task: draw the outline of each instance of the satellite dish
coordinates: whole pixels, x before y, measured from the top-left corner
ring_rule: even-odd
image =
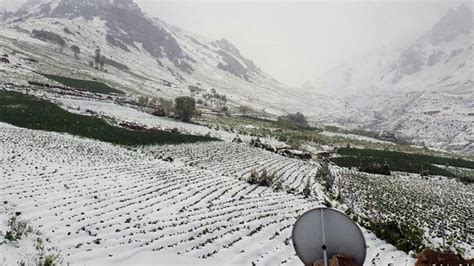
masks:
[[[348,216],[338,210],[326,208],[316,208],[305,213],[299,217],[294,226],[292,232],[292,239],[295,250],[298,256],[305,265],[311,265],[317,261],[323,260],[326,266],[329,258],[335,255],[342,255],[354,258],[358,265],[363,265],[366,257],[366,244],[365,239],[358,225],[351,220]]]

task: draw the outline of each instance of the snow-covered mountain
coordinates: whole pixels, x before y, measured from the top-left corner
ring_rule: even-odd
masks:
[[[429,31],[400,53],[391,48],[381,48],[365,58],[341,66],[331,71],[324,77],[312,83],[312,89],[302,90],[289,87],[276,81],[242,54],[236,46],[224,39],[214,40],[180,29],[159,19],[148,16],[131,0],[29,0],[15,12],[0,12],[2,26],[0,30],[0,53],[16,53],[19,61],[23,57],[33,58],[39,62],[19,70],[11,64],[9,69],[0,72],[4,80],[26,83],[28,79],[43,78],[35,72],[56,74],[88,79],[93,78],[102,80],[133,95],[147,95],[168,98],[193,94],[198,99],[213,89],[226,96],[231,106],[245,105],[277,115],[290,112],[303,112],[312,122],[323,123],[393,132],[421,144],[468,152],[473,152],[472,75],[472,11],[464,5],[452,10]],[[33,37],[33,32],[42,30],[59,35],[65,42],[65,47]],[[107,59],[107,72],[98,71],[88,65],[94,62],[95,51],[98,47]],[[82,50],[76,59],[70,48],[75,44]]]
[[[11,12],[17,10],[24,2],[24,0],[1,0],[0,3],[0,19],[2,11],[9,11]]]
[[[19,50],[34,56],[40,56],[35,71],[51,73],[73,73],[80,76],[85,75],[115,81],[126,91],[171,98],[190,93],[188,86],[197,86],[203,90],[201,95],[215,88],[219,94],[225,94],[230,103],[236,105],[245,105],[274,114],[302,111],[315,122],[327,122],[342,121],[347,124],[358,124],[365,115],[349,109],[347,103],[336,98],[318,94],[306,95],[299,94],[292,88],[280,83],[265,73],[251,60],[242,55],[238,48],[225,39],[212,40],[178,28],[156,18],[152,18],[146,14],[131,0],[28,0],[18,11],[3,18],[3,25],[0,31],[0,42],[14,50]],[[59,48],[53,44],[35,39],[32,35],[33,30],[42,30],[59,34],[66,42],[66,46],[78,45],[81,50],[79,61],[75,59],[70,49]],[[103,55],[117,63],[110,66],[108,73],[98,72],[88,66],[89,61],[93,60],[95,48],[100,48]],[[55,58],[54,62],[49,62],[50,58]]]
[[[467,5],[461,5],[455,9],[452,9],[429,30],[410,46],[400,51],[382,48],[362,59],[342,65],[332,70],[322,77],[311,83],[311,90],[336,95],[347,101],[351,106],[375,118],[371,128],[378,130],[388,130],[421,144],[473,153],[474,149],[474,115],[472,111],[474,106],[473,67],[473,30],[472,11]]]

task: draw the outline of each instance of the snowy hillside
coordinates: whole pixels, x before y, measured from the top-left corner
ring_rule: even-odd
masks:
[[[226,96],[229,102],[235,106],[244,105],[273,114],[302,111],[314,122],[332,123],[336,121],[354,125],[369,120],[363,114],[352,109],[342,100],[320,94],[302,95],[297,93],[291,88],[278,82],[241,54],[238,48],[224,39],[212,40],[180,29],[155,18],[148,17],[130,0],[110,1],[106,0],[84,1],[63,0],[59,1],[38,0],[28,2],[14,14],[4,18],[3,26],[0,32],[0,41],[7,50],[1,52],[20,51],[40,61],[31,69],[43,73],[66,74],[81,77],[92,77],[115,83],[127,92],[170,98],[190,94],[189,86],[198,87],[195,97],[199,98],[213,89]],[[95,48],[100,48],[103,56],[113,61],[107,68],[108,73],[98,73],[87,64],[93,60]],[[33,38],[31,33],[40,30],[56,33],[64,39],[67,47],[62,47]],[[68,47],[76,44],[82,51],[75,60],[72,52]]]
[[[351,106],[374,118],[371,128],[377,130],[385,130],[392,131],[417,143],[435,147],[472,153],[474,149],[472,135],[474,119],[472,113],[474,94],[472,71],[473,67],[473,34],[472,11],[467,5],[460,5],[457,9],[451,10],[435,25],[409,47],[398,52],[394,49],[382,48],[360,60],[337,67],[319,79],[313,82],[309,90],[336,95],[349,102]]]

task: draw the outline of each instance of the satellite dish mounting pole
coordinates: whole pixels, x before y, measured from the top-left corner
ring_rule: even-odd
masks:
[[[330,257],[334,255],[341,255],[348,258],[348,262],[351,261],[350,265],[363,265],[365,261],[367,250],[365,239],[360,227],[349,217],[342,212],[331,208],[319,207],[306,212],[297,219],[292,231],[292,235],[293,245],[298,256],[305,265],[330,265],[331,261]]]
[[[323,253],[324,266],[328,266],[327,253],[326,241],[325,236],[324,216],[324,209],[321,209],[321,219],[322,233],[323,243],[322,247]]]

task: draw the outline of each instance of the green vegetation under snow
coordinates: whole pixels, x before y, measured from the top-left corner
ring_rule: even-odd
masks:
[[[210,137],[189,135],[172,132],[154,130],[150,131],[134,131],[118,127],[112,126],[102,119],[88,116],[71,113],[62,109],[51,102],[17,92],[5,91],[0,90],[0,121],[4,122],[17,126],[26,128],[68,133],[111,143],[126,145],[174,144],[175,143],[189,143],[203,141],[209,141],[216,140]]]
[[[119,94],[123,94],[123,92],[119,90],[115,89],[111,87],[106,84],[100,82],[87,80],[75,79],[67,77],[45,74],[41,74],[44,76],[65,86],[68,86],[76,89],[89,91],[95,93],[112,94],[110,93]]]

